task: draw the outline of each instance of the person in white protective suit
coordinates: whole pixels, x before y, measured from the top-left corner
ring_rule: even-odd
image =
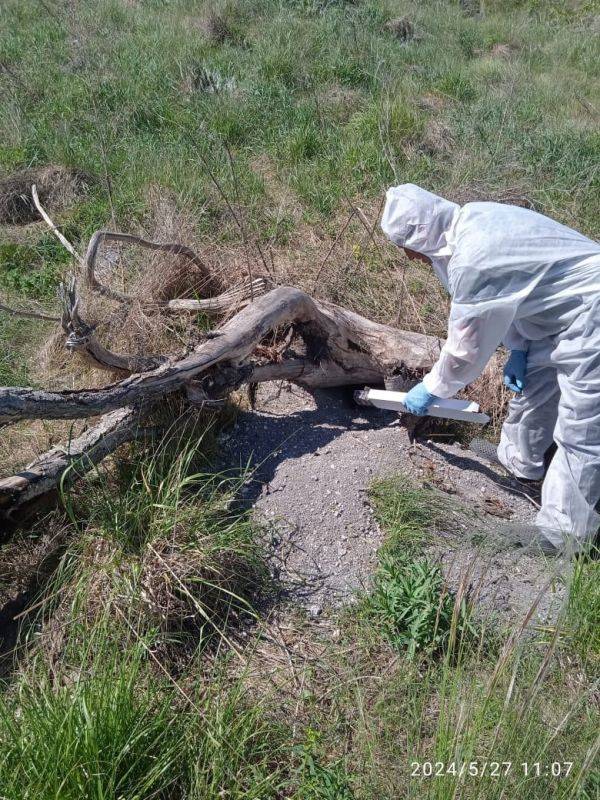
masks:
[[[424,414],[435,398],[449,398],[478,377],[501,342],[512,352],[505,368],[505,384],[517,392],[509,407],[498,450],[499,461],[517,477],[535,480],[543,478],[545,454],[554,439],[557,448],[544,479],[541,508],[530,531],[536,543],[546,551],[576,549],[596,535],[600,524],[600,515],[596,509],[600,499],[600,244],[532,210],[491,202],[472,202],[461,207],[410,183],[388,189],[381,225],[386,235],[411,256],[428,261],[451,296],[447,339],[433,368],[407,395],[405,406],[413,413]]]

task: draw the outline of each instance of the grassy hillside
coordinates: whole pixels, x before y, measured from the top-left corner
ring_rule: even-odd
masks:
[[[556,624],[480,618],[462,591],[451,592],[423,546],[447,511],[444,498],[400,479],[378,482],[370,491],[373,509],[388,537],[372,585],[351,608],[310,620],[301,610],[273,607],[276,585],[269,571],[262,533],[234,500],[247,475],[214,474],[214,435],[224,419],[202,415],[189,422],[178,419],[165,438],[131,445],[65,497],[65,507],[2,546],[0,578],[0,798],[10,800],[388,800],[598,799],[600,793],[598,718],[600,584],[597,558],[583,558],[547,588],[568,583],[568,599]],[[73,265],[25,199],[33,181],[60,228],[81,252],[94,229],[111,228],[189,243],[227,282],[248,271],[268,269],[278,281],[297,284],[387,323],[443,334],[446,302],[426,271],[405,261],[376,231],[384,188],[395,182],[414,181],[459,201],[485,198],[528,204],[596,237],[600,236],[600,8],[595,0],[235,0],[213,4],[182,0],[4,0],[0,4],[0,303],[58,309],[56,287]],[[17,319],[0,311],[0,385],[77,385],[106,379],[55,353],[52,324]],[[102,333],[133,350],[180,348],[186,331],[174,324],[162,331],[141,315]],[[0,430],[0,462],[29,461],[32,450],[58,440],[54,426]],[[103,265],[120,289],[146,274],[160,282],[162,263],[112,253]]]
[[[72,241],[84,245],[93,230],[107,226],[184,238],[203,252],[214,249],[221,268],[232,273],[244,268],[249,255],[241,242],[258,242],[278,278],[315,288],[313,278],[326,260],[315,289],[382,319],[442,332],[444,320],[414,267],[405,280],[417,300],[417,311],[398,291],[401,263],[391,249],[375,248],[357,215],[345,226],[357,205],[375,227],[383,190],[394,182],[414,181],[456,199],[495,198],[531,205],[591,235],[598,235],[599,89],[598,9],[596,2],[493,0],[480,4],[446,0],[415,2],[234,1],[220,5],[178,0],[120,0],[70,3],[53,0],[5,0],[0,11],[0,174],[8,178],[26,168],[40,168],[71,168],[81,180],[65,179],[48,202]],[[52,302],[55,284],[67,267],[65,255],[42,227],[9,224],[0,247],[0,293]],[[2,339],[10,346],[12,329],[3,322]],[[3,380],[23,381],[21,368]],[[36,172],[20,177],[25,189]],[[0,222],[15,222],[9,213],[0,214]]]
[[[197,213],[199,230],[212,234],[224,210],[207,173],[208,166],[229,192],[233,192],[227,148],[235,155],[239,201],[247,210],[248,226],[265,242],[287,236],[300,219],[323,223],[342,207],[345,197],[375,197],[391,182],[413,180],[454,196],[472,193],[522,193],[542,209],[593,234],[598,215],[598,44],[593,2],[486,2],[484,17],[466,14],[460,2],[336,3],[316,2],[231,2],[220,7],[182,0],[148,2],[46,3],[5,1],[0,49],[3,97],[1,166],[6,173],[23,166],[58,164],[80,169],[99,179],[92,198],[78,207],[72,224],[81,237],[113,215],[121,226],[142,219],[151,183],[173,191],[178,201]],[[279,209],[268,180],[290,190],[289,202]],[[399,34],[386,29],[386,22],[404,15],[410,26]]]

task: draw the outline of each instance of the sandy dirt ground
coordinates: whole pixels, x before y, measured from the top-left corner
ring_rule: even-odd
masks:
[[[441,564],[449,584],[454,588],[465,581],[480,608],[516,620],[537,603],[534,621],[545,622],[555,617],[565,595],[562,580],[568,565],[512,546],[500,534],[507,520],[530,522],[535,514],[536,491],[522,485],[463,446],[444,443],[444,437],[412,441],[398,414],[356,406],[349,391],[319,391],[314,397],[294,386],[267,384],[260,387],[254,411],[241,411],[234,425],[220,437],[224,466],[253,468],[243,490],[243,497],[265,530],[274,576],[281,582],[283,596],[302,604],[315,617],[331,606],[351,601],[359,589],[367,588],[377,562],[377,552],[384,538],[369,501],[368,488],[376,478],[402,474],[409,485],[424,485],[437,491],[449,509],[435,530],[427,553]]]

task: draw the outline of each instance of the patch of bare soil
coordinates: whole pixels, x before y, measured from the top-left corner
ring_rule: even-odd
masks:
[[[80,196],[84,195],[87,191],[92,179],[84,172],[60,166],[51,165],[41,168],[30,168],[18,171],[0,181],[0,224],[13,225],[24,225],[42,219],[33,202],[31,191],[32,184],[36,185],[41,203],[49,213],[56,213],[68,207]]]
[[[221,445],[225,466],[238,467],[251,463],[256,469],[244,489],[245,500],[266,528],[274,574],[282,583],[284,595],[303,604],[316,616],[326,607],[350,601],[358,589],[368,586],[384,536],[374,516],[367,491],[374,479],[392,475],[406,475],[407,485],[426,484],[448,495],[447,521],[435,531],[429,554],[440,562],[452,587],[465,579],[481,609],[519,619],[534,603],[555,572],[566,569],[566,565],[510,547],[498,532],[506,520],[531,521],[536,507],[523,486],[511,478],[501,475],[470,451],[442,440],[411,443],[406,429],[394,413],[355,407],[350,392],[318,391],[314,397],[296,388],[265,385],[259,390],[256,410],[241,412],[234,426],[222,436]],[[562,590],[554,585],[540,600],[534,619],[543,621],[554,616],[562,599]]]

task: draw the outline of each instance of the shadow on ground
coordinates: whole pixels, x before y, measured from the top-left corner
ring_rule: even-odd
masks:
[[[401,473],[409,483],[424,483],[451,493],[453,505],[462,504],[469,514],[477,508],[493,530],[510,518],[527,522],[535,515],[533,490],[502,474],[459,445],[411,440],[396,413],[355,406],[350,390],[318,391],[314,397],[295,387],[267,385],[259,389],[256,410],[241,412],[232,428],[221,439],[222,467],[238,469],[252,467],[241,497],[264,526],[275,578],[282,583],[284,597],[293,598],[318,614],[323,606],[348,601],[361,587],[365,587],[377,564],[377,551],[384,539],[368,499],[368,488],[375,478]],[[463,525],[458,533],[439,531],[435,554],[452,574],[457,566],[473,572],[473,580],[488,582],[491,591],[479,593],[492,605],[508,611],[514,604],[525,607],[548,576],[544,564],[518,551],[476,546],[475,526]],[[482,562],[476,570],[472,565],[475,560]],[[496,516],[485,514],[488,507]]]

